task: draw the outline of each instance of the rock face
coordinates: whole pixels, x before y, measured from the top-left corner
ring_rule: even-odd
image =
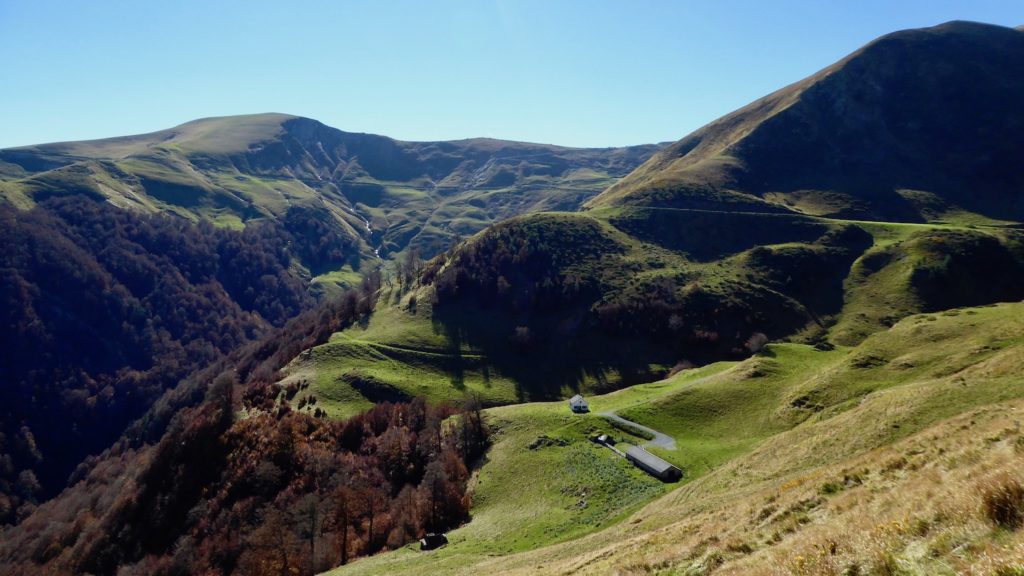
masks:
[[[593,206],[618,204],[768,211],[794,211],[818,215],[900,221],[929,221],[965,211],[993,218],[1021,219],[1024,215],[1024,172],[1016,166],[1024,151],[1024,36],[1021,30],[967,22],[953,22],[932,28],[904,31],[884,36],[823,71],[765,97],[702,128],[663,150],[631,175],[589,203]]]

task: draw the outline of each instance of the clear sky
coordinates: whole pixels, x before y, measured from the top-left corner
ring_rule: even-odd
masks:
[[[1013,26],[1024,24],[1024,0],[692,1],[511,0],[221,1],[212,0],[136,1],[0,0],[0,147],[141,133],[166,128],[200,117],[275,111],[311,117],[342,130],[379,133],[406,140],[439,140],[482,136],[579,146],[608,146],[674,140],[743,104],[819,70],[876,37],[895,30],[964,19]]]

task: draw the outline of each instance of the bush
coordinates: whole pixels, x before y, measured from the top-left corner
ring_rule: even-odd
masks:
[[[819,493],[826,495],[830,495],[838,493],[844,489],[845,485],[837,481],[829,481],[822,484],[819,488]]]
[[[745,342],[745,347],[752,353],[756,354],[763,350],[769,341],[769,338],[764,333],[756,332]]]
[[[997,526],[1011,530],[1016,530],[1024,524],[1024,487],[1018,479],[1008,474],[1004,474],[982,488],[983,511],[986,517]]]
[[[696,367],[696,365],[688,360],[683,359],[676,363],[670,370],[668,376],[670,377],[681,372],[685,370],[691,369]]]

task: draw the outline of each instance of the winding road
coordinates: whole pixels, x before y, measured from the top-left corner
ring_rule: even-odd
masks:
[[[656,430],[618,416],[614,411],[602,412],[596,415],[606,417],[618,422],[638,429],[653,435],[653,439],[642,444],[640,446],[645,448],[651,446],[669,450],[674,450],[676,446],[674,438]]]
[[[654,435],[654,439],[646,442],[640,445],[642,447],[652,446],[668,450],[673,450],[677,447],[674,438],[651,428],[618,416],[615,411],[598,412],[596,415],[609,418],[620,423],[628,425],[644,431]],[[719,376],[717,372],[696,379],[669,393],[676,393],[680,390],[698,385],[714,377]],[[647,400],[649,401],[654,400],[662,396],[656,396]]]

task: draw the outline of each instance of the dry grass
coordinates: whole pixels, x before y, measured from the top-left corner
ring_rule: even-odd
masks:
[[[1018,506],[1017,491],[1024,469],[1024,435],[1016,423],[1024,418],[1024,401],[1016,400],[977,409],[940,423],[892,445],[829,465],[758,483],[737,482],[726,488],[715,489],[716,476],[734,475],[728,466],[647,507],[619,526],[575,541],[528,553],[481,562],[473,567],[473,572],[524,574],[707,575],[798,576],[923,575],[1015,576],[1024,573],[1024,530],[1006,529],[989,517],[988,495],[999,494],[997,500]]]
[[[1024,564],[1024,531],[1018,531],[1024,509],[1024,488],[1020,481],[1024,458],[1017,446],[1024,437],[1014,423],[1024,415],[1024,402],[982,409],[938,425],[887,449],[875,451],[837,466],[826,467],[661,530],[659,534],[629,543],[630,553],[616,553],[610,567],[617,574],[638,574],[835,575],[957,574],[972,575],[1015,574]]]
[[[1018,530],[1024,522],[1024,486],[1017,477],[1008,473],[1004,473],[982,486],[982,493],[983,511],[989,520],[999,527],[1010,530]]]
[[[337,571],[354,574],[617,574],[621,575],[778,574],[993,574],[1014,575],[1024,563],[1024,530],[1007,529],[1014,521],[992,521],[986,493],[998,509],[1016,510],[1016,482],[1024,481],[1024,436],[1017,422],[1024,419],[1024,316],[1019,303],[913,317],[851,349],[801,354],[797,345],[774,345],[771,360],[790,367],[792,374],[766,369],[768,358],[754,358],[671,395],[664,394],[635,420],[666,431],[698,448],[701,433],[711,440],[733,439],[747,427],[763,427],[800,409],[791,400],[807,396],[823,408],[758,435],[756,444],[722,460],[619,523],[566,542],[553,542],[547,534],[514,552],[480,555],[478,544],[456,543],[444,555],[386,554]],[[530,491],[506,492],[509,508],[486,518],[501,525],[510,511],[531,501]],[[710,395],[708,403],[691,401],[702,389]],[[730,394],[729,382],[736,379],[746,383]],[[762,374],[751,382],[751,368]],[[669,400],[691,398],[680,405]]]

